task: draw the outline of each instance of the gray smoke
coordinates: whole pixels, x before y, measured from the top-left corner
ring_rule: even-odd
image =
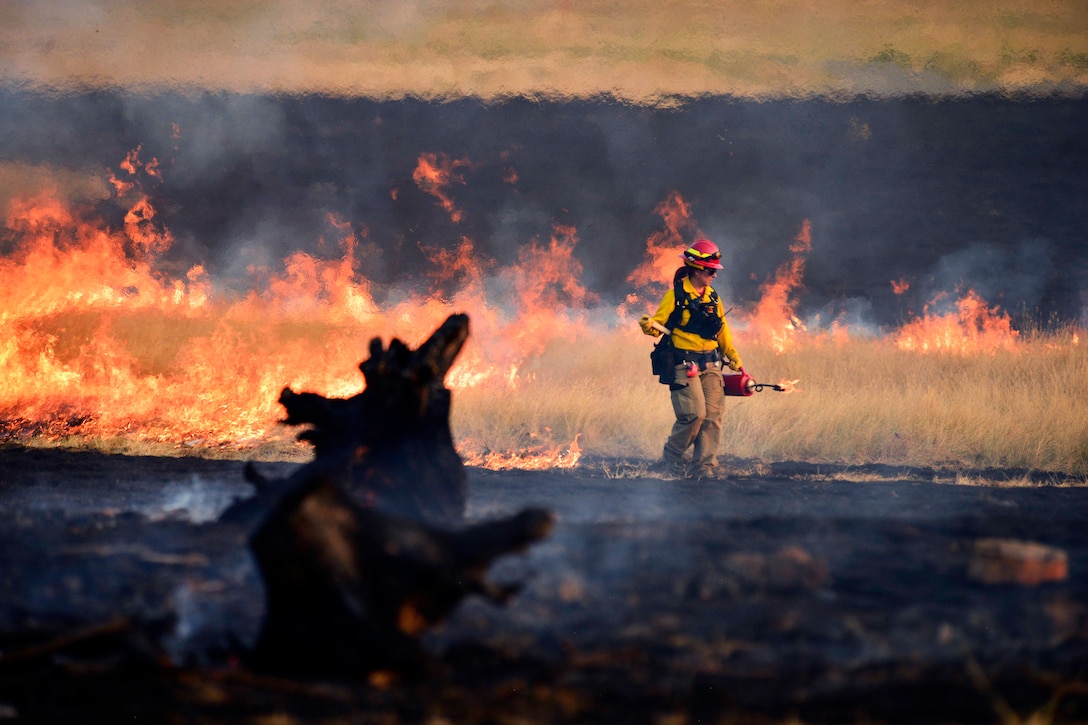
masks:
[[[939,261],[932,278],[933,294],[946,290],[970,288],[992,304],[1036,305],[1041,298],[1048,282],[1055,275],[1055,258],[1053,246],[1045,239],[1024,240],[1009,248],[996,247],[981,243],[973,243],[965,249],[952,252]]]
[[[426,287],[433,267],[422,250],[454,249],[465,236],[498,268],[516,262],[521,246],[548,241],[556,223],[576,227],[583,282],[608,307],[632,291],[626,277],[643,261],[647,239],[664,225],[653,209],[675,191],[689,204],[698,229],[722,246],[726,268],[717,282],[730,303],[743,309],[759,299],[759,286],[792,257],[788,247],[807,218],[813,233],[796,313],[804,320],[854,319],[875,326],[896,325],[941,293],[970,288],[1005,310],[1072,319],[1082,317],[1088,265],[1082,230],[1088,226],[1088,136],[1088,101],[1082,98],[1018,99],[998,96],[754,102],[728,98],[694,98],[672,109],[632,106],[606,98],[559,102],[511,99],[502,102],[344,99],[319,96],[271,96],[212,93],[139,94],[104,92],[46,95],[9,87],[0,93],[0,202],[28,193],[48,180],[116,227],[125,213],[101,179],[138,146],[143,162],[158,158],[162,177],[139,178],[176,242],[163,264],[204,263],[214,278],[240,278],[252,265],[273,267],[295,250],[336,257],[345,222],[359,240],[360,273],[373,282],[377,297],[404,286]],[[411,176],[424,152],[463,162],[448,193],[462,216],[457,222]],[[909,294],[895,296],[891,281],[909,281]],[[0,240],[8,251],[16,241],[9,229]]]

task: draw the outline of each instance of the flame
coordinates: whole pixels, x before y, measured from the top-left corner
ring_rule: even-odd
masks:
[[[149,162],[145,163],[140,160],[141,145],[129,152],[119,165],[120,169],[126,172],[129,177],[133,177],[128,180],[120,179],[111,171],[107,179],[114,188],[118,198],[123,197],[139,187],[137,177],[142,170],[147,176],[162,180],[159,160],[154,157]],[[178,124],[173,124],[176,132]]]
[[[649,287],[653,290],[659,289],[662,294],[666,285],[671,283],[674,271],[682,263],[679,257],[680,252],[685,246],[684,235],[701,235],[693,220],[690,205],[674,190],[653,211],[662,217],[666,228],[651,235],[646,242],[646,260],[635,269],[628,277],[628,281],[638,287]]]
[[[192,442],[205,446],[246,446],[272,436],[282,412],[275,401],[284,385],[341,397],[357,393],[364,383],[356,367],[375,331],[417,345],[452,312],[469,312],[474,332],[446,381],[453,388],[491,385],[509,391],[528,381],[520,371],[524,360],[560,337],[575,338],[585,334],[584,311],[598,300],[580,281],[582,267],[575,255],[579,235],[573,226],[557,225],[547,243],[533,240],[520,248],[517,263],[501,269],[477,253],[467,236],[452,250],[423,250],[435,265],[430,296],[396,295],[398,302],[379,304],[361,271],[357,252],[361,238],[348,222],[329,216],[328,222],[339,234],[337,254],[331,260],[296,251],[274,268],[251,268],[248,291],[240,295],[219,289],[199,263],[175,278],[156,265],[175,240],[157,219],[153,205],[140,188],[149,177],[136,149],[123,160],[119,170],[126,183],[115,188],[127,211],[120,229],[77,212],[50,193],[12,202],[4,223],[15,248],[0,260],[0,357],[5,371],[0,383],[0,436],[123,436],[138,440]],[[559,453],[491,454],[489,466],[504,454],[524,465],[552,459],[556,465],[576,465],[579,450],[576,442]]]
[[[955,303],[956,311],[940,315],[929,314],[928,308],[923,316],[904,325],[895,335],[895,343],[902,350],[926,353],[946,353],[962,355],[991,354],[1001,351],[1008,352],[1017,352],[1020,346],[1019,333],[1012,328],[1010,318],[997,307],[990,308],[978,294],[970,290]]]
[[[801,381],[798,379],[788,380],[785,379],[778,381],[777,385],[781,390],[779,391],[785,393],[802,392],[795,386]]]
[[[475,443],[469,439],[461,443],[459,451],[466,465],[494,470],[524,470],[569,469],[576,467],[581,457],[582,450],[578,442],[581,434],[577,434],[568,446],[542,446],[516,452],[500,452],[475,450]]]
[[[396,289],[380,300],[360,261],[360,246],[371,247],[366,229],[329,214],[336,243],[321,246],[324,256],[296,251],[274,266],[250,269],[244,293],[223,289],[201,263],[171,275],[162,261],[175,243],[142,187],[163,182],[164,170],[156,158],[144,163],[138,146],[109,175],[120,212],[113,226],[51,193],[11,201],[5,219],[6,252],[0,263],[0,437],[114,436],[206,446],[249,446],[274,437],[281,411],[275,400],[284,386],[342,397],[356,394],[364,384],[356,368],[370,337],[377,333],[417,345],[452,312],[468,312],[474,331],[446,380],[450,387],[514,392],[534,383],[528,362],[556,341],[599,340],[603,330],[589,321],[599,298],[583,284],[576,227],[555,223],[547,240],[530,239],[519,247],[515,262],[504,266],[480,253],[471,237],[461,236],[452,248],[419,248],[431,267],[428,294]],[[780,353],[825,340],[848,344],[851,330],[836,320],[824,331],[810,332],[794,312],[812,239],[811,223],[804,219],[787,260],[760,289],[760,299],[739,312],[740,348],[761,343]],[[949,314],[927,314],[906,324],[891,337],[903,351],[970,353],[1019,350],[1019,337],[1006,316],[969,291]],[[656,305],[678,265],[684,238],[700,234],[689,204],[674,191],[655,208],[664,226],[647,239],[644,261],[628,276],[635,288],[617,308],[620,326],[630,327],[627,311]],[[576,467],[581,456],[578,433],[568,446],[537,437],[517,451],[492,451],[466,440],[460,444],[467,463],[492,468]],[[447,191],[469,161],[424,153],[412,176],[421,189],[437,198],[455,223],[461,218]],[[787,379],[777,385],[797,393],[798,379]]]
[[[462,167],[472,165],[468,159],[452,159],[445,154],[425,153],[420,156],[412,178],[420,189],[438,199],[442,207],[450,216],[452,222],[459,223],[463,216],[463,212],[456,208],[448,192],[449,187],[453,184],[465,184],[464,178],[457,170]]]
[[[581,311],[599,299],[597,295],[587,290],[579,281],[583,268],[581,263],[572,255],[578,240],[576,229],[572,226],[556,224],[547,246],[538,245],[535,241],[520,250],[518,264],[514,271],[515,293],[521,314],[519,323],[523,330],[514,339],[535,352],[543,348],[537,342],[551,337],[557,323],[557,310]],[[562,332],[568,336],[581,326],[582,319],[568,317],[566,321],[559,320],[566,329]]]
[[[792,349],[801,335],[806,332],[806,327],[794,313],[791,295],[801,287],[805,263],[805,256],[811,249],[811,222],[805,219],[797,236],[789,248],[793,258],[778,267],[773,279],[760,286],[762,297],[746,320],[746,328],[749,339],[766,344],[779,353]]]

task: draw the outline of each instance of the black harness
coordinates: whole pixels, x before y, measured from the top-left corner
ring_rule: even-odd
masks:
[[[714,289],[710,289],[709,301],[704,302],[687,294],[683,288],[684,275],[678,271],[674,279],[674,290],[675,306],[665,325],[671,330],[679,329],[709,340],[716,340],[724,323],[717,313],[719,297]],[[677,350],[674,346],[671,335],[664,335],[651,352],[652,370],[662,384],[668,384],[671,390],[677,389],[675,382],[675,367],[681,360],[695,364],[702,370],[706,369],[708,364],[720,361],[718,348],[704,353]],[[691,312],[687,324],[681,324],[684,310]]]
[[[699,298],[687,294],[683,288],[683,276],[677,275],[674,279],[674,290],[675,306],[667,321],[665,326],[672,330],[680,329],[685,332],[696,335],[708,340],[716,340],[723,326],[723,320],[718,314],[718,308],[719,296],[714,289],[710,288],[709,300],[704,302]],[[684,310],[688,310],[690,314],[688,322],[681,325]]]

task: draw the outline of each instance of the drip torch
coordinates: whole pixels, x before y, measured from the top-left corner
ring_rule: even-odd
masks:
[[[735,396],[749,396],[756,392],[761,392],[766,388],[781,392],[789,392],[789,388],[776,384],[756,382],[741,366],[737,374],[723,374],[723,386],[726,395]]]
[[[775,384],[758,382],[741,367],[736,374],[723,374],[722,378],[725,395],[747,397],[768,388],[780,392],[791,392],[791,387]],[[651,323],[651,326],[664,334],[671,335],[671,330],[655,321]],[[698,374],[697,368],[688,367],[688,377],[693,377]]]

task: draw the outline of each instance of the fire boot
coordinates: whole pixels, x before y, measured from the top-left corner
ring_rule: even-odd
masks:
[[[719,478],[713,466],[702,466],[697,468],[693,468],[688,478],[695,480],[702,480],[715,479]]]
[[[686,477],[687,467],[683,461],[679,461],[673,460],[666,456],[664,456],[649,466],[648,470],[653,472],[660,473],[676,478],[682,478]]]

